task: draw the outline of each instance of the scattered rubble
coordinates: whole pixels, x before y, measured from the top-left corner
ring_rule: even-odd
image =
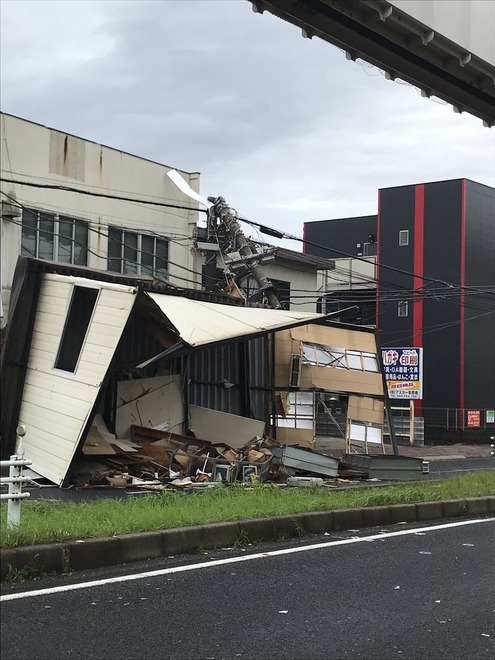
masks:
[[[394,468],[399,468],[396,478],[402,480],[418,473],[418,464],[409,465],[407,457],[358,455],[346,454],[341,460],[306,448],[282,444],[270,437],[254,436],[240,448],[238,439],[230,444],[224,441],[216,443],[202,439],[174,433],[168,430],[131,424],[129,428],[131,439],[118,439],[108,431],[102,418],[98,415],[81,452],[83,456],[73,474],[72,482],[75,487],[140,488],[148,490],[197,490],[235,483],[249,485],[263,483],[292,487],[326,487],[372,480],[377,481],[374,465],[377,461],[380,468],[388,470],[386,478],[393,479]]]

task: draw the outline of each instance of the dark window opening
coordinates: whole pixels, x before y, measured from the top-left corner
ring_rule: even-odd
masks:
[[[96,303],[99,291],[98,289],[75,286],[73,292],[61,341],[55,364],[55,368],[74,373],[78,362],[86,335]]]
[[[129,274],[147,275],[152,276],[156,274],[167,275],[168,271],[168,240],[150,235],[137,233],[116,228],[109,227],[108,234],[108,270]]]
[[[22,222],[21,255],[81,265],[87,265],[88,241],[88,224],[81,220],[74,218],[32,209],[24,209]]]

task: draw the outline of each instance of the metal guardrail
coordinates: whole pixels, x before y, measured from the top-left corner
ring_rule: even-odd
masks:
[[[0,485],[8,484],[8,494],[0,493],[0,500],[8,500],[7,517],[7,529],[15,528],[19,526],[21,513],[21,504],[22,500],[30,497],[30,492],[22,492],[22,484],[32,482],[31,478],[22,475],[23,468],[32,464],[32,461],[23,458],[22,441],[26,431],[24,426],[20,425],[17,430],[17,453],[11,456],[9,461],[0,461],[0,468],[9,467],[9,477],[0,477]]]

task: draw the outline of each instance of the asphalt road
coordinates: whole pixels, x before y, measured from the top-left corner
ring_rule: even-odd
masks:
[[[495,655],[495,518],[490,519],[454,521],[428,525],[401,525],[322,536],[315,540],[223,551],[191,557],[169,558],[130,567],[48,579],[28,585],[4,586],[1,605],[1,659],[125,659],[219,659],[304,660],[359,658],[414,658],[442,660],[492,659]]]

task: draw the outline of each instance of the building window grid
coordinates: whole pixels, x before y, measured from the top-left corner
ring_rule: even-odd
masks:
[[[80,219],[33,209],[27,209],[23,210],[22,225],[21,250],[22,255],[80,265],[87,265],[88,241],[88,224]]]
[[[401,247],[410,245],[409,244],[409,230],[399,230],[398,239],[398,243]]]
[[[109,228],[108,235],[108,269],[112,271],[129,274],[148,275],[153,275],[157,273],[168,274],[168,240],[160,237],[114,228]]]
[[[408,317],[409,313],[409,308],[408,301],[399,301],[397,307],[397,313],[398,317]]]
[[[378,364],[376,354],[342,348],[303,342],[303,360],[305,363],[313,366],[338,368],[358,371],[373,372],[378,372]]]
[[[313,429],[315,421],[315,414],[314,397],[313,392],[290,392],[288,398],[289,408],[285,415],[281,415],[277,416],[277,427],[284,428]]]

